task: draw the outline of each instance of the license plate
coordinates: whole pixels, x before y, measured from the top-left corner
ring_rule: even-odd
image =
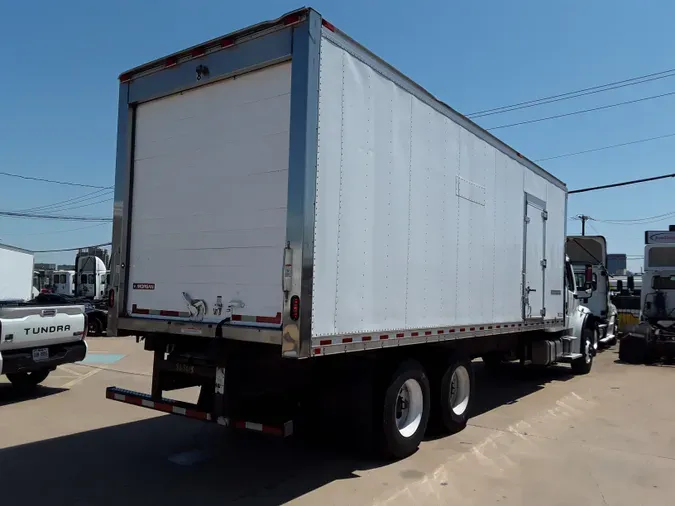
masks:
[[[33,360],[36,362],[48,360],[49,358],[49,349],[47,348],[40,348],[32,350],[32,352]]]

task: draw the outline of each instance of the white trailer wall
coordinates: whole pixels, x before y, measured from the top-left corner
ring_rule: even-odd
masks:
[[[563,310],[563,276],[565,224],[565,192],[448,118],[323,36],[321,52],[313,310],[312,336],[316,336],[522,320],[522,299],[523,239],[525,191],[545,202],[548,211],[546,251],[546,319],[559,318]]]
[[[0,301],[5,300],[30,300],[32,296],[34,258],[32,253],[6,246],[0,244]]]
[[[135,317],[187,320],[191,317],[204,322],[220,322],[229,302],[235,300],[244,304],[235,309],[235,316],[248,325],[280,325],[283,297],[281,282],[286,232],[290,113],[291,62],[287,62],[138,105],[136,116],[130,244],[128,312]],[[184,293],[195,301],[203,303],[197,316],[191,315]],[[224,307],[219,311],[219,300]]]

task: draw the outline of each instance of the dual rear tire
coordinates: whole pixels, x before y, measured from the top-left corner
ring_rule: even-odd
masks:
[[[428,428],[446,433],[454,433],[464,428],[468,421],[474,386],[473,370],[469,359],[454,356],[449,362],[429,367],[430,377],[422,365],[417,360],[407,360],[401,363],[390,377],[383,391],[380,415],[375,427],[381,429],[380,451],[388,458],[405,458],[416,451],[423,439]]]

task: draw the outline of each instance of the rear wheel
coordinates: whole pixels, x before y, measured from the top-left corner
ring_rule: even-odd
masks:
[[[102,335],[103,329],[103,325],[100,319],[96,317],[90,317],[88,324],[88,335],[94,337]]]
[[[467,358],[461,357],[454,357],[440,379],[440,383],[436,386],[438,393],[437,401],[434,406],[437,411],[437,417],[446,431],[452,433],[457,432],[465,428],[469,418],[474,389],[474,375],[471,361]]]
[[[427,427],[430,409],[430,392],[429,381],[423,368],[416,360],[407,360],[400,365],[391,377],[383,393],[380,425],[382,430],[381,450],[386,457],[395,458],[404,458],[415,452],[422,440]]]
[[[587,327],[583,329],[581,339],[581,351],[582,357],[574,360],[571,364],[572,370],[575,374],[580,375],[587,374],[591,371],[597,344],[595,331],[592,329]]]
[[[41,369],[41,370],[13,373],[8,373],[7,377],[14,387],[21,390],[28,390],[36,388],[37,386],[47,378],[51,371],[48,369]]]

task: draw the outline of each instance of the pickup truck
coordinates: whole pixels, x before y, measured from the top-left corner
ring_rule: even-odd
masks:
[[[44,306],[29,302],[11,301],[0,301],[0,375],[6,375],[14,387],[21,389],[28,389],[36,387],[59,365],[83,360],[87,352],[86,338],[88,323],[84,307],[80,305],[56,305]]]

